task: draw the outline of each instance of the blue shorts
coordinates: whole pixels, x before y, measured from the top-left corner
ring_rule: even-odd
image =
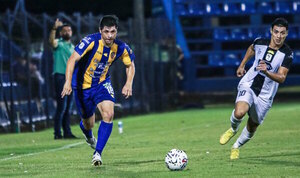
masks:
[[[95,87],[90,88],[86,89],[73,89],[76,103],[77,109],[82,119],[87,119],[93,115],[98,104],[103,101],[105,100],[109,100],[113,102],[115,102],[114,93],[110,80],[105,80]]]

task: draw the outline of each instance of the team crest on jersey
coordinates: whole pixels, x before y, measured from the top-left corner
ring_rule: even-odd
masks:
[[[111,55],[112,60],[115,56],[117,54],[115,52],[111,52],[110,57]]]

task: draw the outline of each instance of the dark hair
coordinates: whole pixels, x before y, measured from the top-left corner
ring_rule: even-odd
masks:
[[[288,21],[286,19],[282,18],[277,18],[273,21],[272,26],[272,30],[275,25],[281,27],[285,27],[287,31],[288,29]]]
[[[72,28],[70,24],[66,23],[65,23],[60,27],[60,32],[64,27],[68,27]]]
[[[104,26],[110,27],[115,26],[117,29],[118,27],[119,20],[118,17],[115,15],[105,15],[105,17],[104,15],[100,21],[99,26],[101,30],[105,27]]]

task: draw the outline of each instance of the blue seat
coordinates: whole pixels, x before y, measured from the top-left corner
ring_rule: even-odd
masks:
[[[213,15],[220,15],[221,13],[221,11],[219,5],[215,3],[210,3],[212,4],[206,4],[205,9],[206,14]]]
[[[236,6],[238,5],[234,3],[224,3],[223,6],[222,12],[226,14],[238,14],[240,13],[240,9]]]
[[[253,40],[259,37],[262,37],[263,35],[263,34],[259,28],[255,27],[251,28],[248,28],[248,37],[249,39],[253,39]]]
[[[258,12],[262,13],[263,14],[272,14],[274,12],[274,8],[273,8],[271,3],[269,2],[260,2],[258,5]]]
[[[292,10],[292,4],[289,2],[275,2],[275,11],[278,13],[285,13],[287,14],[291,12]]]
[[[290,39],[297,39],[298,37],[298,28],[294,26],[295,27],[289,27],[288,34],[287,38]]]
[[[263,28],[261,29],[264,34],[264,38],[268,38],[266,39],[271,38],[271,35],[270,28]]]
[[[293,63],[296,64],[300,64],[300,51],[295,51],[294,56]]]
[[[225,55],[225,66],[239,66],[240,62],[240,59],[238,55],[234,53],[229,53]]]
[[[292,5],[293,9],[293,12],[296,13],[300,13],[300,2],[299,1],[295,1],[295,3],[294,1]]]
[[[214,39],[222,41],[226,41],[229,40],[229,34],[227,29],[219,28],[215,28],[214,31]]]
[[[235,28],[231,30],[231,39],[234,40],[245,40],[248,36],[244,29],[241,29]]]
[[[224,62],[222,58],[222,55],[220,54],[210,54],[208,57],[208,65],[215,67],[218,66],[216,67],[224,66]]]
[[[256,12],[255,3],[256,2],[244,2],[240,4],[240,12],[244,14],[252,14]]]
[[[183,16],[187,15],[188,11],[187,13],[187,9],[184,4],[176,4],[175,6],[177,15],[182,16]]]
[[[194,16],[203,15],[205,12],[205,4],[201,3],[194,2],[196,3],[190,3],[188,6],[188,11],[190,15]]]

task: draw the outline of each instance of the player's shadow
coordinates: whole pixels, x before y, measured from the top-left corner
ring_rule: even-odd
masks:
[[[277,165],[297,167],[300,167],[300,162],[296,161],[278,160],[272,160],[271,158],[287,157],[291,157],[300,156],[300,152],[287,152],[285,153],[277,153],[263,156],[249,157],[241,159],[242,160],[243,160],[249,164],[262,164]]]

